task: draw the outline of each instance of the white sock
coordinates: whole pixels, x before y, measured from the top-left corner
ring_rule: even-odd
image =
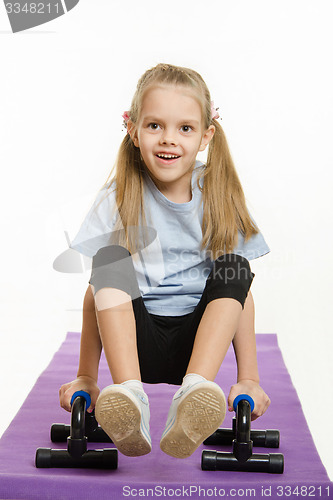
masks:
[[[192,385],[199,382],[208,381],[202,376],[197,374],[191,373],[189,374],[187,374],[183,379],[182,387],[183,386]]]
[[[138,380],[128,380],[124,382],[119,385],[124,385],[128,387],[130,389],[135,389],[145,393],[142,382]]]
[[[181,392],[184,387],[195,384],[196,383],[206,381],[206,379],[200,375],[191,373],[184,376],[183,381],[181,386],[174,395],[173,399],[174,398],[177,398]]]

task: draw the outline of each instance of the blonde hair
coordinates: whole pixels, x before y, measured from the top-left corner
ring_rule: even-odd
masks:
[[[193,91],[193,95],[201,105],[204,130],[211,125],[215,125],[215,133],[208,147],[207,162],[197,181],[199,188],[202,192],[203,206],[202,237],[201,248],[210,252],[213,259],[224,253],[231,252],[237,244],[239,231],[243,234],[245,241],[258,231],[247,210],[244,193],[231,156],[223,129],[216,119],[212,119],[211,110],[211,99],[209,91],[202,77],[192,69],[165,64],[160,64],[145,72],[138,82],[129,112],[130,120],[135,126],[139,120],[141,107],[145,94],[152,86],[169,84],[189,87]],[[141,158],[140,151],[134,144],[128,133],[121,143],[115,167],[115,174],[113,178],[116,188],[116,203],[120,218],[119,222],[125,230],[127,248],[132,253],[136,251],[135,238],[133,231],[128,230],[145,223],[143,195],[145,166]],[[199,181],[203,176],[204,183],[202,188]]]

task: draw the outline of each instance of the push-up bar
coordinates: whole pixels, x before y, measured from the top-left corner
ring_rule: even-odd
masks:
[[[71,425],[53,424],[51,428],[51,438],[52,442],[62,442],[67,440],[67,450],[60,449],[38,448],[36,452],[35,464],[37,468],[51,468],[55,467],[64,468],[85,468],[108,469],[116,469],[118,462],[118,452],[115,448],[96,450],[87,450],[87,444],[88,440],[94,442],[112,442],[98,425],[94,415],[86,412],[86,408],[89,408],[91,401],[90,395],[83,391],[78,391],[72,395],[71,404]]]
[[[234,401],[233,406],[237,416],[233,420],[233,429],[218,429],[214,434],[204,441],[205,445],[232,445],[233,449],[232,453],[209,450],[202,451],[201,466],[203,470],[226,471],[243,471],[256,472],[283,473],[284,463],[284,458],[282,454],[253,454],[253,446],[257,446],[275,448],[279,448],[279,430],[269,430],[263,431],[250,429],[251,421],[251,413],[254,407],[254,400],[247,395],[240,395]],[[105,432],[98,425],[93,412],[90,414],[85,411],[92,404],[89,394],[83,391],[74,392],[71,402],[71,425],[53,424],[51,428],[51,442],[67,442],[67,449],[37,448],[35,462],[37,468],[80,468],[117,469],[118,455],[117,449],[113,448],[97,450],[87,450],[87,442],[112,442]]]
[[[253,454],[253,446],[257,446],[279,448],[279,430],[251,431],[251,413],[254,408],[254,400],[249,396],[243,394],[234,399],[233,406],[237,416],[233,420],[233,429],[218,429],[214,434],[204,441],[204,445],[228,445],[232,444],[233,452],[222,452],[210,450],[205,450],[202,452],[201,465],[202,470],[225,471],[239,471],[258,472],[275,473],[279,474],[283,473],[284,465],[284,455],[275,453],[271,454]]]

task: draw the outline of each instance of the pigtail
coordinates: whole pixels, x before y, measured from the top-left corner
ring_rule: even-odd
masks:
[[[217,120],[212,120],[215,127],[215,133],[209,145],[206,167],[203,172],[204,181],[202,190],[203,196],[203,214],[202,229],[203,233],[202,248],[207,248],[215,259],[221,254],[230,252],[237,244],[239,230],[244,235],[245,241],[258,232],[258,229],[252,220],[247,209],[244,193],[232,159],[224,132]]]
[[[145,246],[145,241],[143,241],[143,232],[142,227],[145,227],[145,218],[143,204],[143,167],[139,149],[136,148],[128,133],[126,134],[119,149],[116,164],[115,174],[112,180],[111,186],[115,189],[115,196],[117,216],[115,227],[115,233],[117,240],[112,242],[126,247],[132,255]]]

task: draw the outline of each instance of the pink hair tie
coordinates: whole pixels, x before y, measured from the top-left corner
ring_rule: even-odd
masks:
[[[130,119],[129,111],[125,111],[122,116],[123,120],[123,124],[125,128],[127,128],[127,124]]]
[[[218,112],[218,109],[220,108],[215,108],[214,105],[214,101],[211,101],[211,113],[212,119],[218,119],[220,116]]]

